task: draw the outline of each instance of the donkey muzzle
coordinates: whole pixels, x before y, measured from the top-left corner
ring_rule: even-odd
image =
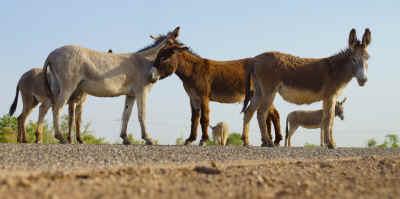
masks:
[[[362,78],[358,79],[357,77],[357,79],[359,86],[363,87],[367,81],[368,79],[366,78]]]
[[[157,69],[158,68],[152,67],[150,73],[149,77],[149,81],[152,83],[154,83],[160,79],[160,75]]]

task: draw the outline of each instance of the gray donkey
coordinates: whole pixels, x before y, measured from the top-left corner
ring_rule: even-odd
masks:
[[[16,95],[13,102],[12,106],[10,107],[9,114],[11,116],[13,115],[17,107],[18,97],[19,92],[21,92],[22,99],[23,103],[23,107],[22,112],[18,117],[18,132],[17,141],[20,143],[27,143],[26,137],[25,124],[27,118],[33,109],[40,103],[39,112],[39,116],[37,125],[36,138],[35,143],[41,143],[42,139],[42,127],[45,116],[49,109],[51,105],[51,101],[44,83],[45,79],[44,74],[40,68],[33,68],[22,75],[18,82],[16,90]],[[79,90],[77,90],[70,98],[68,102],[69,106],[69,124],[68,141],[72,144],[72,132],[74,121],[76,126],[76,138],[79,143],[84,143],[80,135],[80,129],[82,110],[82,106],[87,97],[87,95]],[[112,53],[112,49],[108,49],[108,53]]]
[[[53,119],[55,130],[55,137],[62,143],[66,142],[60,131],[59,122],[60,110],[77,89],[90,95],[100,97],[114,97],[122,95],[126,96],[125,104],[122,119],[122,127],[120,136],[123,140],[123,144],[131,144],[126,133],[128,120],[129,120],[135,99],[137,99],[139,121],[141,126],[142,133],[142,137],[146,142],[146,144],[153,144],[147,133],[145,122],[146,97],[153,85],[159,78],[158,70],[154,68],[152,62],[155,58],[160,48],[164,47],[168,40],[174,40],[178,37],[179,27],[165,36],[159,38],[163,39],[155,46],[141,50],[136,53],[114,54],[100,52],[78,46],[64,46],[56,49],[49,54],[44,64],[43,69],[45,74],[50,70],[50,75],[45,75],[46,84],[52,100],[53,114]]]
[[[291,138],[297,129],[300,127],[311,129],[321,128],[320,139],[320,144],[322,148],[324,145],[324,134],[322,131],[322,127],[323,109],[319,109],[321,110],[315,110],[311,111],[307,110],[302,110],[294,111],[288,114],[286,122],[286,127],[285,146],[291,146]],[[344,109],[343,105],[347,98],[344,98],[342,102],[337,101],[335,107],[335,116],[338,116],[342,121],[344,118]]]

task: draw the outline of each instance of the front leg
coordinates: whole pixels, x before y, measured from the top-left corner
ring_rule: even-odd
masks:
[[[145,140],[147,145],[153,145],[154,143],[150,137],[148,135],[146,126],[145,122],[146,116],[146,106],[147,90],[144,90],[143,92],[139,94],[137,101],[138,111],[138,116],[141,128],[142,139],[144,139]]]
[[[194,141],[197,139],[197,131],[198,125],[200,121],[200,101],[198,100],[190,99],[191,111],[192,116],[191,117],[191,128],[190,137],[185,141],[185,145],[189,145]]]
[[[323,101],[323,110],[322,129],[323,137],[326,145],[331,149],[335,148],[335,146],[332,139],[330,135],[332,132],[333,125],[334,121],[335,107],[335,103],[336,99],[334,98],[330,98],[332,99],[327,99]]]
[[[123,140],[123,144],[126,145],[132,144],[131,143],[128,138],[127,135],[126,130],[127,132],[127,126],[132,110],[133,105],[135,100],[135,97],[133,96],[129,96],[127,95],[125,100],[125,104],[122,119],[122,127],[120,136]]]
[[[84,142],[82,138],[81,139],[81,134],[80,129],[82,118],[82,108],[83,104],[82,103],[84,102],[78,102],[77,107],[76,105],[75,118],[75,124],[76,134],[76,138],[78,142],[78,143],[83,144]]]
[[[75,112],[76,104],[72,102],[69,102],[69,116],[68,120],[69,118],[68,125],[69,126],[68,133],[68,142],[72,144],[73,143],[73,139],[72,132],[74,127],[75,117]]]
[[[207,98],[203,98],[201,102],[201,117],[200,121],[202,129],[202,137],[200,142],[200,146],[206,145],[204,144],[208,141],[209,141],[208,131],[209,121],[209,99]]]

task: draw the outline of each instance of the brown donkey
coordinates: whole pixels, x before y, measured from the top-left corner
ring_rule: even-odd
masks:
[[[166,77],[174,73],[180,78],[183,83],[184,88],[190,98],[190,102],[192,115],[191,122],[191,133],[189,138],[185,140],[185,145],[191,144],[197,137],[197,128],[200,121],[202,130],[202,138],[199,145],[203,145],[209,138],[208,134],[209,118],[209,102],[214,101],[222,103],[233,103],[243,101],[245,96],[245,85],[246,69],[252,60],[251,58],[247,58],[233,61],[215,61],[202,58],[195,54],[178,42],[174,41],[170,41],[165,47],[161,49],[153,65],[159,70],[161,79]],[[270,122],[273,121],[275,128],[275,143],[277,146],[282,139],[280,131],[280,120],[278,111],[272,106],[266,122],[270,129]]]
[[[351,29],[348,44],[348,48],[335,55],[325,58],[316,59],[314,58],[309,59],[296,57],[291,55],[278,52],[267,52],[255,57],[254,64],[247,76],[245,81],[255,81],[255,92],[253,97],[249,106],[247,107],[250,97],[246,97],[242,111],[245,112],[243,124],[243,132],[242,136],[245,142],[248,136],[249,123],[255,111],[257,111],[257,116],[264,146],[273,146],[271,138],[266,132],[265,120],[267,111],[272,104],[277,92],[281,95],[284,100],[296,104],[310,104],[322,100],[323,105],[322,131],[324,134],[324,140],[329,149],[335,147],[332,135],[332,129],[334,120],[335,104],[342,91],[352,78],[356,77],[359,85],[364,86],[367,80],[366,72],[368,67],[367,62],[369,56],[366,50],[371,41],[371,33],[369,29],[366,29],[361,43],[357,38],[355,29]],[[251,90],[247,87],[246,92],[246,96],[252,96]]]

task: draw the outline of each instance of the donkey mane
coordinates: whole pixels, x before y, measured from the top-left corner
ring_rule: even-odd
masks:
[[[145,51],[154,47],[163,41],[166,37],[166,35],[159,35],[156,40],[154,40],[153,44],[151,44],[137,51],[137,53],[139,53]],[[167,34],[168,35],[170,32]]]

